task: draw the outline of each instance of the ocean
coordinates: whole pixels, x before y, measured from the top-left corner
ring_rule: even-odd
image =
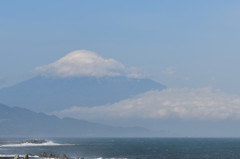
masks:
[[[24,155],[25,154],[29,154],[36,155],[35,157],[44,152],[48,154],[58,154],[60,155],[65,154],[72,158],[83,157],[86,159],[240,159],[240,138],[51,138],[43,139],[47,142],[39,143],[30,143],[23,139],[16,138],[14,139],[10,139],[2,138],[0,141],[0,157],[9,156],[13,156],[16,154]]]

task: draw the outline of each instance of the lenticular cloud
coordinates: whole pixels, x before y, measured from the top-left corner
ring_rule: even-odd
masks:
[[[113,59],[105,59],[93,52],[85,50],[78,50],[68,54],[57,61],[53,63],[43,66],[37,67],[35,70],[36,73],[42,75],[47,76],[66,77],[87,76],[93,76],[97,77],[108,76],[118,76],[126,74],[126,69],[124,65]]]

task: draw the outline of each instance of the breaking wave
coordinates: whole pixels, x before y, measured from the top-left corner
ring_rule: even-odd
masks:
[[[15,154],[9,155],[0,154],[0,158],[14,158]],[[34,158],[39,158],[39,156],[35,155],[29,155],[29,157]],[[23,155],[19,155],[19,157],[23,158],[25,156]]]
[[[47,142],[39,143],[33,143],[27,142],[15,144],[11,144],[1,145],[0,147],[26,147],[41,146],[56,146],[67,145],[71,145],[69,144],[62,144],[56,143],[52,141],[45,141]]]

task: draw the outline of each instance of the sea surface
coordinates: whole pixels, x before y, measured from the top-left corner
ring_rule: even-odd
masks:
[[[39,155],[43,152],[62,155],[62,154],[66,154],[69,156],[74,158],[79,157],[83,157],[86,159],[156,159],[240,159],[240,138],[46,138],[47,142],[38,144],[23,142],[27,139],[21,139],[17,138],[13,139],[0,138],[0,156],[6,156],[18,154],[22,155],[27,154]]]

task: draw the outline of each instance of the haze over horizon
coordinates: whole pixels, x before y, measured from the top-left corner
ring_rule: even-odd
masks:
[[[138,92],[133,96],[112,102],[95,104],[90,107],[76,104],[56,110],[44,112],[62,117],[69,117],[114,125],[123,125],[127,123],[132,126],[136,125],[156,127],[148,123],[155,123],[169,120],[185,122],[202,122],[206,123],[231,121],[238,122],[240,113],[240,96],[239,55],[240,47],[238,43],[240,36],[239,28],[240,24],[239,20],[240,14],[239,8],[240,2],[236,1],[178,1],[160,1],[156,0],[146,1],[113,1],[107,0],[101,1],[49,1],[0,1],[0,8],[0,36],[0,91],[37,76],[56,79],[87,77],[101,78],[106,77],[123,77],[127,79],[147,79],[155,81],[167,87],[162,90],[148,88],[147,91]]]

